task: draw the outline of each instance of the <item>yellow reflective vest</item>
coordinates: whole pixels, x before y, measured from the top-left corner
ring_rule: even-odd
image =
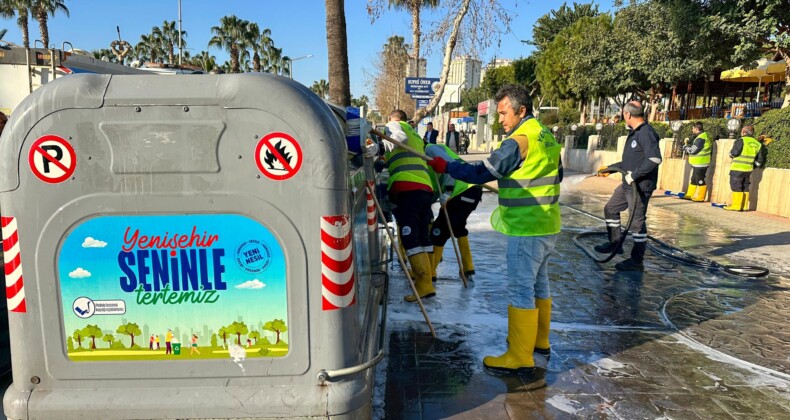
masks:
[[[498,180],[499,196],[499,206],[491,215],[491,224],[495,230],[510,236],[540,236],[558,233],[561,229],[560,210],[559,206],[560,184],[559,168],[561,147],[549,130],[533,117],[521,124],[509,137],[526,136],[528,140],[528,152],[525,160],[517,170],[505,177]],[[502,144],[498,143],[496,149]]]
[[[416,154],[397,147],[385,154],[389,176],[388,183],[388,189],[392,188],[393,182],[403,181],[423,184],[429,186],[433,192],[433,183],[430,175],[428,166],[424,160]],[[401,121],[399,123],[403,130],[407,135],[407,145],[420,152],[424,152],[424,142],[409,124]]]

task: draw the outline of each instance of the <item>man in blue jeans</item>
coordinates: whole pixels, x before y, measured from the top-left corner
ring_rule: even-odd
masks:
[[[506,85],[495,95],[500,122],[507,131],[507,138],[500,143],[486,160],[473,164],[454,161],[449,162],[437,157],[428,163],[438,173],[447,173],[457,180],[477,184],[497,180],[499,189],[499,205],[491,217],[491,225],[498,231],[508,235],[507,266],[509,302],[508,313],[508,350],[500,356],[486,356],[483,361],[485,367],[510,373],[529,372],[534,369],[533,352],[550,354],[549,335],[551,300],[548,272],[549,255],[553,252],[560,227],[559,193],[562,170],[559,145],[549,130],[532,116],[532,100],[522,86]]]

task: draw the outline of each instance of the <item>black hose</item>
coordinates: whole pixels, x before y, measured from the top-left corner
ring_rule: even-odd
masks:
[[[732,275],[749,278],[758,278],[767,276],[770,272],[766,267],[747,265],[724,265],[710,259],[696,255],[669,244],[648,234],[647,239],[658,245],[648,242],[647,246],[651,251],[660,256],[679,263],[711,270],[717,270]],[[607,232],[596,231],[582,232],[573,238],[574,243],[596,262],[603,263],[610,261],[621,248],[632,224],[634,214],[633,207],[629,205],[629,218],[619,241],[613,252],[606,259],[599,259],[596,254],[591,251],[581,243],[581,239],[588,236],[606,234]],[[564,206],[599,220],[605,220],[591,213],[568,205]],[[635,204],[639,193],[637,183],[632,181],[633,204]],[[619,172],[625,175],[623,170],[612,168],[608,168],[609,173]]]

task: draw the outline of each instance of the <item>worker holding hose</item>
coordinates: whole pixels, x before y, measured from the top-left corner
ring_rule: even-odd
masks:
[[[533,351],[549,355],[549,332],[551,309],[551,300],[548,271],[549,256],[553,251],[561,225],[560,220],[559,198],[562,169],[560,158],[561,148],[550,131],[532,116],[532,101],[524,86],[506,85],[501,88],[496,96],[499,121],[507,131],[507,136],[484,161],[472,164],[456,161],[447,161],[438,156],[428,163],[438,173],[447,173],[457,180],[477,184],[497,180],[499,188],[499,205],[491,217],[491,225],[498,231],[508,236],[507,268],[509,304],[508,311],[508,350],[500,356],[486,356],[483,361],[485,367],[510,373],[529,372],[534,369]]]
[[[621,254],[623,249],[619,249],[621,234],[620,212],[630,207],[633,212],[633,220],[630,228],[634,242],[630,258],[616,264],[615,269],[622,271],[642,271],[647,237],[646,215],[648,203],[652,193],[656,188],[658,176],[658,166],[662,162],[658,134],[644,119],[644,109],[639,101],[630,101],[623,109],[624,122],[630,131],[625,144],[621,162],[599,169],[599,174],[606,175],[614,171],[623,171],[623,182],[615,190],[612,196],[604,208],[604,212],[609,242],[593,247],[597,252],[610,254],[616,250]],[[633,196],[631,184],[637,182],[637,197]]]

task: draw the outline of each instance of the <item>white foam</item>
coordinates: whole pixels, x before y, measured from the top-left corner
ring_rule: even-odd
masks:
[[[550,405],[559,410],[571,414],[576,414],[584,408],[584,405],[577,401],[572,400],[562,395],[556,395],[546,400]]]

